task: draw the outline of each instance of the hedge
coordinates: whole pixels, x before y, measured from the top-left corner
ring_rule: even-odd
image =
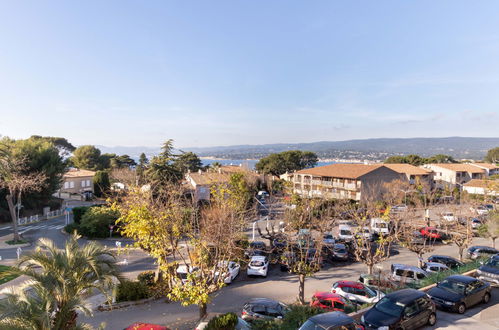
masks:
[[[151,297],[151,293],[148,287],[144,283],[137,281],[130,281],[126,280],[118,284],[116,291],[116,302],[134,301]]]
[[[234,330],[238,322],[238,318],[236,314],[234,313],[227,313],[215,317],[210,320],[205,328],[205,330]]]

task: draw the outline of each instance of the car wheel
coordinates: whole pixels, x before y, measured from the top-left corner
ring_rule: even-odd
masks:
[[[433,326],[436,324],[437,318],[436,320],[436,315],[435,313],[431,313],[428,319],[428,325]]]
[[[483,303],[486,304],[490,301],[491,295],[489,293],[485,293],[484,297],[483,298]]]
[[[466,307],[464,303],[462,303],[458,306],[457,310],[459,314],[464,314],[466,310]]]

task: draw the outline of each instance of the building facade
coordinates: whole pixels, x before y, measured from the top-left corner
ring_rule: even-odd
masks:
[[[487,175],[485,169],[469,164],[444,164],[426,164],[422,166],[434,172],[433,176],[434,180],[434,183],[437,188],[452,187],[460,186],[473,179],[484,179]]]
[[[59,197],[66,195],[93,195],[94,191],[94,187],[93,180],[95,172],[87,170],[83,170],[74,168],[72,168],[63,175],[63,181],[60,189],[58,193]]]

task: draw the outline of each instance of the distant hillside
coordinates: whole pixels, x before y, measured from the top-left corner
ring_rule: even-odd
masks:
[[[241,145],[193,148],[181,148],[182,150],[194,152],[200,156],[227,159],[257,159],[266,156],[271,153],[280,152],[288,150],[306,150],[316,152],[322,158],[362,159],[369,160],[382,160],[391,155],[399,155],[416,154],[426,157],[438,154],[447,154],[459,159],[482,159],[488,150],[499,146],[499,138],[450,137],[445,138],[385,138],[339,141],[325,141],[309,143],[250,145]],[[158,153],[160,148],[142,147],[116,147],[96,146],[104,153],[127,154],[134,158],[138,158],[141,152],[145,152],[148,157]]]

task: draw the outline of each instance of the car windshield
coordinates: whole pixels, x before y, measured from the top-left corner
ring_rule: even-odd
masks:
[[[376,291],[372,290],[372,289],[366,286],[365,285],[365,290],[368,296],[371,297],[375,297],[377,295]]]
[[[326,328],[310,320],[307,320],[300,328],[300,330],[322,330],[326,329]]]
[[[351,235],[351,231],[343,229],[341,231],[340,229],[340,234],[343,235]]]
[[[260,267],[264,266],[264,262],[262,261],[256,260],[254,260],[250,262],[250,266],[255,267]]]
[[[387,224],[385,223],[377,223],[374,225],[378,228],[387,228]]]
[[[485,265],[490,267],[499,268],[499,259],[496,258],[492,258],[486,262]]]
[[[395,317],[399,317],[401,315],[404,308],[404,305],[398,302],[395,302],[386,297],[382,299],[375,305],[375,307],[374,308],[381,312]]]
[[[324,235],[324,239],[333,239],[333,236],[331,235]]]
[[[447,291],[458,294],[463,294],[465,290],[465,284],[463,283],[449,280],[445,280],[440,283],[436,286]]]
[[[177,273],[179,277],[183,280],[186,280],[187,279],[187,275],[189,274],[183,272],[179,272]]]

